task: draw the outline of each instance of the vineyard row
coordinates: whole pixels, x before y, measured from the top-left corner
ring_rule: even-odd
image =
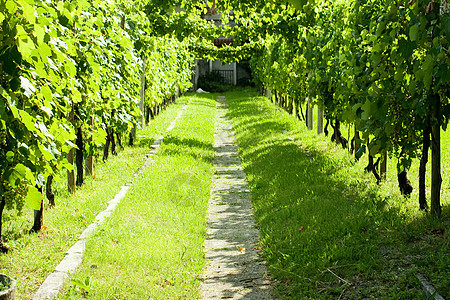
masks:
[[[44,185],[51,205],[55,203],[51,187],[52,179],[68,169],[68,189],[74,191],[76,185],[82,185],[85,172],[93,174],[93,158],[103,151],[103,160],[107,159],[110,152],[116,155],[116,146],[121,147],[125,136],[132,145],[136,128],[142,125],[143,121],[153,118],[161,109],[190,87],[191,67],[193,60],[186,43],[170,37],[152,35],[150,22],[143,12],[131,9],[133,2],[81,1],[1,0],[0,5],[0,234],[0,251],[8,251],[1,241],[1,216],[4,209],[21,211],[25,203],[35,210],[34,232],[40,230],[42,222],[43,198],[42,192]]]

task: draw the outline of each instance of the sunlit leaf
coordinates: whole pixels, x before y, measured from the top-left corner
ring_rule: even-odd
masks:
[[[418,40],[419,29],[417,25],[414,25],[410,27],[409,32],[409,36],[411,41],[413,41],[413,42]]]
[[[29,186],[28,188],[27,195],[25,199],[30,208],[34,209],[35,210],[40,210],[41,203],[43,199],[43,196],[41,192],[39,192],[39,190],[33,186]]]
[[[33,94],[34,94],[36,90],[34,86],[26,77],[20,76],[20,79],[21,87],[24,91],[24,95],[29,98]]]
[[[21,118],[22,123],[26,126],[29,131],[35,131],[36,129],[34,123],[35,125],[35,120],[28,112],[19,109],[19,113]]]

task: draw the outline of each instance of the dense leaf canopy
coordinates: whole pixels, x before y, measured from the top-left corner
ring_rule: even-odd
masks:
[[[141,113],[138,108],[143,63],[147,80],[145,95],[147,105],[156,105],[166,98],[190,87],[193,59],[217,59],[228,62],[251,59],[255,82],[262,87],[290,95],[299,103],[311,99],[324,110],[327,118],[354,124],[362,134],[363,149],[375,156],[388,152],[398,157],[399,170],[407,167],[421,145],[421,133],[427,124],[437,124],[446,130],[450,114],[449,98],[450,72],[449,44],[450,40],[450,17],[446,0],[368,0],[334,1],[317,0],[263,1],[258,0],[176,1],[126,1],[71,0],[63,1],[31,0],[0,0],[0,168],[0,192],[8,196],[9,207],[21,207],[20,197],[27,195],[31,206],[36,208],[41,199],[34,186],[42,186],[46,176],[70,167],[64,156],[74,146],[74,128],[83,127],[84,136],[91,137],[92,148],[104,141],[107,128],[112,127],[125,132],[134,127]],[[216,37],[233,37],[234,45],[217,48],[213,43]],[[222,18],[220,26],[204,17],[220,13]],[[440,108],[437,114],[430,113],[432,107]],[[22,195],[12,201],[11,194]],[[75,111],[75,119],[70,118],[70,111]],[[228,26],[230,19],[238,26]]]

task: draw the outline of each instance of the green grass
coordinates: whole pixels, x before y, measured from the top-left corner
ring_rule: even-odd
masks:
[[[56,206],[52,208],[45,208],[44,215],[44,226],[41,232],[37,234],[27,234],[32,225],[32,211],[26,208],[19,217],[15,211],[5,212],[3,218],[4,223],[3,238],[10,248],[9,253],[0,255],[0,273],[4,273],[17,280],[18,299],[30,299],[45,279],[60,262],[69,248],[75,243],[82,232],[94,219],[96,215],[107,207],[107,203],[120,191],[120,187],[125,184],[142,164],[144,155],[149,151],[149,147],[154,139],[163,133],[180,109],[186,102],[188,98],[180,98],[176,104],[170,106],[145,128],[138,131],[138,139],[135,147],[127,147],[116,156],[111,155],[106,163],[99,162],[96,166],[94,176],[86,179],[86,184],[79,188],[74,195],[68,195],[64,173],[59,182],[54,183]]]
[[[346,152],[326,138],[306,129],[304,125],[249,89],[226,93],[230,110],[228,115],[233,122],[255,209],[255,215],[260,229],[263,254],[276,286],[275,292],[280,299],[378,298],[391,299],[421,299],[422,291],[415,274],[419,271],[430,280],[444,298],[450,297],[450,264],[448,234],[450,222],[450,132],[443,133],[442,152],[443,175],[442,192],[443,217],[437,220],[418,210],[417,195],[418,161],[414,163],[408,175],[415,190],[410,200],[403,198],[398,191],[394,160],[389,160],[387,180],[377,187],[372,175],[363,173],[367,157],[357,162]],[[213,133],[215,105],[213,93],[195,98],[173,131],[167,134],[159,151],[136,181],[113,215],[88,241],[83,264],[66,285],[60,299],[197,299],[200,279],[205,264],[202,246],[206,231],[206,211],[210,190]],[[22,217],[8,211],[4,217],[4,238],[12,250],[8,255],[0,255],[0,272],[17,279],[19,299],[30,299],[42,282],[53,270],[84,229],[107,204],[142,163],[142,159],[154,139],[162,134],[188,99],[184,96],[139,133],[137,145],[122,152],[97,166],[95,178],[91,178],[73,195],[66,194],[64,179],[55,184],[57,206],[44,212],[44,229],[38,234],[26,234],[31,225],[31,211],[25,211]]]
[[[363,169],[368,162],[365,156],[358,163],[344,150],[330,142],[326,137],[307,130],[305,125],[275,106],[263,97],[259,97],[251,90],[226,93],[230,109],[229,116],[233,123],[245,171],[248,179],[258,225],[261,231],[263,254],[268,263],[269,271],[275,280],[277,296],[281,299],[326,299],[340,297],[350,299],[383,298],[392,299],[416,299],[422,297],[421,287],[414,275],[418,272],[424,274],[444,297],[450,297],[450,264],[448,234],[450,222],[448,173],[450,162],[448,147],[450,139],[447,132],[443,146],[443,191],[442,195],[443,215],[441,220],[437,220],[418,210],[416,193],[408,200],[401,196],[396,185],[395,166],[391,161],[387,180],[378,187],[372,175],[363,173]],[[417,190],[417,161],[408,175]]]
[[[207,97],[194,97],[189,107],[178,122],[174,130],[168,133],[157,154],[135,182],[112,216],[87,243],[84,261],[80,269],[66,286],[59,299],[80,299],[84,295],[90,299],[195,299],[199,297],[198,289],[205,262],[202,248],[206,232],[206,213],[210,191],[214,151],[212,146],[215,120],[215,102]]]

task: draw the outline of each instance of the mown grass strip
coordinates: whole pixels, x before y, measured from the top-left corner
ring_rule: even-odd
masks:
[[[30,299],[45,279],[65,256],[65,252],[75,243],[82,232],[94,219],[97,214],[108,206],[108,202],[131,177],[135,170],[142,165],[144,155],[149,151],[149,147],[155,138],[163,134],[182,106],[186,104],[187,98],[180,98],[176,104],[170,106],[145,128],[138,131],[138,139],[135,147],[127,147],[116,156],[110,156],[107,162],[103,163],[101,160],[97,163],[94,176],[86,178],[86,184],[79,188],[74,195],[67,194],[64,174],[59,182],[55,182],[56,204],[55,208],[46,208],[44,212],[44,226],[41,232],[37,234],[27,234],[32,225],[32,211],[27,209],[19,216],[13,211],[5,213],[3,217],[4,225],[4,238],[11,251],[7,254],[0,255],[0,273],[5,273],[17,280],[18,299]]]
[[[89,299],[193,299],[198,298],[199,279],[205,264],[202,247],[206,232],[205,218],[211,183],[213,151],[213,140],[215,117],[215,101],[206,96],[193,98],[191,103],[173,130],[167,134],[157,154],[152,161],[136,180],[128,193],[111,217],[87,242],[84,262],[60,296],[60,299],[79,299],[84,295],[89,295]]]
[[[244,167],[248,180],[255,209],[255,215],[261,231],[263,251],[270,273],[275,279],[277,296],[281,299],[323,299],[336,298],[359,299],[372,298],[415,299],[423,297],[421,287],[415,275],[418,271],[425,273],[441,294],[448,297],[450,291],[448,230],[450,223],[448,187],[443,187],[443,216],[441,220],[436,220],[418,211],[416,201],[405,199],[390,187],[396,179],[391,177],[380,186],[376,186],[372,177],[362,172],[367,160],[356,161],[345,151],[331,143],[328,139],[308,130],[293,117],[276,107],[265,98],[259,97],[251,90],[226,93],[229,105],[229,116],[233,123]],[[449,162],[445,161],[443,165],[449,167]]]
[[[53,299],[59,292],[68,278],[69,274],[73,273],[82,263],[86,240],[90,237],[92,233],[96,231],[97,227],[103,223],[113,213],[120,202],[125,196],[130,187],[133,183],[135,179],[147,165],[151,156],[155,154],[165,137],[161,136],[150,145],[151,149],[145,156],[144,163],[135,171],[132,178],[123,186],[121,188],[120,192],[115,195],[114,199],[108,200],[108,207],[97,215],[94,222],[90,224],[80,236],[78,241],[67,251],[65,257],[55,269],[55,270],[43,283],[33,298],[37,300],[44,299]],[[179,111],[175,119],[170,124],[165,133],[172,130],[176,124],[177,121],[189,105],[189,102]]]

